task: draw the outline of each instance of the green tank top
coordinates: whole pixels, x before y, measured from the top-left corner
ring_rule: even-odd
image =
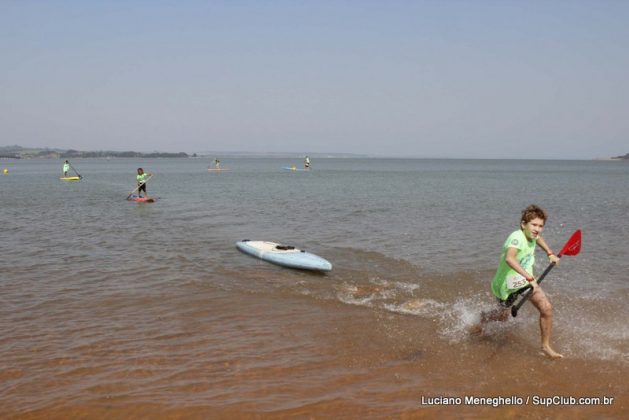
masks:
[[[508,265],[505,260],[506,251],[510,248],[516,248],[517,252],[516,257],[519,263],[526,272],[533,275],[533,270],[535,259],[534,253],[536,245],[536,240],[528,240],[522,230],[518,230],[511,233],[503,245],[498,268],[491,285],[492,292],[501,300],[506,300],[510,294],[528,285],[528,281]]]
[[[146,182],[146,180],[147,174],[145,173],[141,175],[137,175],[137,181],[138,183],[142,183]]]

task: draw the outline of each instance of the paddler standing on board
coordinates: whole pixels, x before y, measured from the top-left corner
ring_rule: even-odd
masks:
[[[215,159],[214,162],[215,166],[215,169],[220,170],[220,161],[219,159]]]
[[[310,168],[310,160],[309,156],[305,156],[304,164],[304,168],[305,170],[309,170]]]
[[[153,173],[148,173],[148,174],[144,172],[143,168],[138,168],[137,171],[137,176],[136,176],[138,187],[138,197],[142,197],[141,193],[144,191],[145,196],[149,196],[147,195],[146,186],[147,178],[153,175],[151,174]]]
[[[552,306],[544,292],[538,284],[533,272],[535,258],[534,253],[537,245],[547,254],[550,263],[558,264],[559,260],[541,236],[547,217],[546,212],[537,205],[529,205],[522,213],[519,229],[510,234],[504,243],[498,268],[490,288],[498,301],[499,307],[487,313],[481,313],[481,323],[476,332],[482,332],[483,325],[490,321],[507,321],[510,312],[508,308],[512,306],[519,294],[528,289],[529,284],[532,289],[531,301],[540,313],[539,323],[540,327],[542,351],[549,357],[555,359],[564,357],[559,353],[555,352],[550,345],[550,338],[552,327]]]
[[[65,160],[64,164],[63,165],[63,175],[64,177],[68,177],[68,173],[70,169],[70,165],[68,160]]]

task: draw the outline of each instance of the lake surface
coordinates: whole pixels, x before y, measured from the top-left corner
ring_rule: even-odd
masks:
[[[79,182],[59,181],[62,160],[0,161],[10,172],[0,178],[0,416],[36,418],[238,417],[273,416],[365,417],[454,415],[479,416],[588,416],[624,417],[628,412],[629,332],[629,259],[625,244],[629,243],[629,163],[620,161],[538,161],[367,159],[313,159],[311,172],[284,171],[281,167],[302,164],[301,159],[220,158],[224,172],[208,173],[212,159],[78,159],[71,162],[84,178]],[[563,259],[542,284],[554,305],[553,346],[566,357],[552,362],[539,354],[538,312],[528,303],[515,320],[493,325],[480,337],[467,333],[482,312],[495,305],[489,289],[504,239],[518,227],[520,211],[530,203],[540,204],[550,214],[543,236],[557,253],[576,229],[584,231],[581,254]],[[242,238],[290,244],[327,258],[334,266],[331,273],[319,274],[277,267],[238,252],[233,244]],[[536,396],[615,397],[613,404],[542,406],[530,404],[464,405],[422,404],[422,398]],[[126,201],[139,166],[156,175],[148,183],[148,193],[158,200],[151,204]],[[538,251],[536,273],[545,269],[546,257]]]

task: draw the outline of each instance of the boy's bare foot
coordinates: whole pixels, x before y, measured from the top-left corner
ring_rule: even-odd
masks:
[[[564,357],[562,354],[556,352],[549,346],[545,347],[542,347],[542,350],[546,356],[550,357],[552,359],[560,359]]]

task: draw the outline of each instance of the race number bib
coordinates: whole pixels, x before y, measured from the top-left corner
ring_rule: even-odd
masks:
[[[507,277],[506,280],[507,288],[510,289],[518,289],[528,284],[528,281],[522,276],[518,274],[514,274],[512,275]]]

